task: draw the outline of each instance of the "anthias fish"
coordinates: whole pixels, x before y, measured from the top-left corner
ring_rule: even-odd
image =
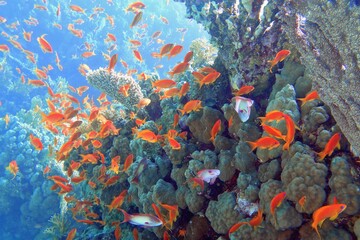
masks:
[[[142,227],[154,227],[161,226],[163,223],[159,218],[153,215],[149,214],[128,214],[125,210],[121,209],[120,210],[124,215],[124,219],[122,223],[128,222],[134,225]]]

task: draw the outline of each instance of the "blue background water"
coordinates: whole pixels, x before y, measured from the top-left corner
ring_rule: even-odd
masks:
[[[52,184],[43,184],[46,180],[42,175],[42,168],[47,165],[46,161],[52,161],[46,157],[47,144],[42,154],[32,151],[29,142],[29,129],[25,129],[21,123],[27,123],[26,112],[30,110],[32,100],[35,96],[43,100],[48,97],[46,87],[34,87],[30,85],[21,83],[21,75],[15,69],[19,68],[26,79],[37,79],[33,71],[37,67],[52,65],[54,69],[49,72],[49,81],[55,86],[60,81],[58,77],[63,77],[74,87],[88,85],[85,78],[77,70],[80,64],[85,63],[92,69],[109,65],[101,53],[107,51],[108,46],[104,43],[107,33],[113,33],[117,38],[117,49],[110,54],[118,53],[120,58],[127,62],[130,69],[134,68],[141,72],[153,73],[155,65],[164,65],[158,71],[161,78],[167,77],[166,73],[178,62],[180,62],[188,51],[192,40],[199,38],[209,38],[201,26],[192,21],[185,18],[186,13],[184,4],[170,1],[168,6],[165,0],[143,0],[146,7],[143,12],[143,19],[138,25],[148,24],[143,28],[135,27],[131,29],[129,26],[134,16],[131,12],[126,14],[124,10],[132,1],[118,1],[114,0],[114,4],[108,4],[106,0],[96,1],[50,1],[46,5],[41,1],[9,1],[1,1],[0,16],[6,18],[6,22],[0,24],[0,32],[4,32],[21,43],[24,49],[35,52],[37,60],[36,65],[27,60],[25,54],[11,45],[3,33],[0,37],[0,44],[6,44],[11,48],[9,53],[0,52],[0,117],[10,115],[10,123],[7,129],[4,121],[0,120],[0,209],[0,239],[33,239],[49,225],[48,220],[55,213],[59,212],[58,196],[48,190]],[[166,43],[174,43],[183,45],[184,49],[178,57],[168,60],[164,58],[160,60],[152,57],[150,52],[159,52],[161,45],[155,42],[150,44],[151,36],[155,31],[162,31],[160,38]],[[64,71],[59,71],[55,63],[55,54],[43,54],[36,39],[43,34],[47,34],[45,38],[59,55]],[[136,39],[142,41],[142,46],[138,48],[144,58],[144,62],[140,63],[134,59],[128,39]],[[75,24],[75,29],[81,29],[84,34],[83,38],[75,37],[67,28],[68,24],[80,18],[85,21],[82,25]],[[14,180],[5,168],[14,158],[18,163],[20,172]],[[84,42],[93,43],[96,56],[85,59],[81,57],[85,47]],[[78,5],[86,9],[86,15],[74,12],[69,9],[70,4]],[[99,13],[92,21],[88,19],[94,7],[103,7],[105,12]],[[97,89],[91,87],[83,96],[98,97],[100,93]],[[27,25],[24,21],[30,17],[36,18],[40,23],[36,26]],[[44,194],[34,193],[35,189],[41,189],[54,197],[47,198],[48,202],[43,202]],[[31,42],[26,42],[22,35],[23,29],[27,32],[33,32]],[[114,16],[115,24],[112,28],[106,18],[106,14]],[[49,10],[43,11],[34,8],[34,4],[45,5]],[[60,17],[55,16],[58,2],[62,8]],[[119,62],[114,70],[125,72],[125,69]],[[164,24],[160,19],[160,15],[168,19],[169,24]],[[179,32],[176,28],[187,28],[186,34]],[[62,31],[52,25],[56,23],[62,24]],[[41,123],[35,121],[34,129],[38,129]],[[15,30],[8,25],[18,22]]]

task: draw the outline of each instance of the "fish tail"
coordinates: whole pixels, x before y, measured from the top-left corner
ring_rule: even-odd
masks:
[[[123,223],[131,221],[130,220],[130,216],[131,218],[130,214],[128,214],[125,210],[121,209],[120,210],[123,214],[124,216],[124,220],[119,224]]]
[[[300,104],[301,108],[306,102],[306,99],[304,98],[297,98],[297,100],[301,101],[301,106]]]
[[[327,155],[325,151],[323,151],[319,153],[316,154],[319,156],[319,160],[322,161],[326,156]]]
[[[135,176],[131,181],[132,183],[137,184],[139,183],[139,176]]]
[[[172,71],[167,73],[172,77],[174,76],[174,72]]]
[[[44,112],[40,111],[40,113],[42,118],[41,122],[45,122],[47,120],[47,116]]]
[[[178,110],[181,114],[182,115],[186,114],[184,113],[186,112],[182,109],[178,109]]]
[[[318,230],[318,229],[317,225],[314,221],[311,226],[316,232],[318,235],[320,239],[321,240],[322,239],[320,234]]]
[[[252,142],[248,141],[246,142],[250,145],[251,151],[252,152],[253,151],[258,147],[256,142]]]
[[[289,149],[290,143],[291,142],[287,142],[283,145],[283,149],[284,151]]]

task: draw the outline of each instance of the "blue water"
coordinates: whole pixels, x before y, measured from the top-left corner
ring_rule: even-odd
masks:
[[[130,68],[138,69],[138,73],[145,72],[150,73],[154,71],[154,67],[160,64],[164,66],[157,70],[161,77],[165,79],[167,73],[176,63],[181,61],[188,51],[192,40],[199,38],[209,38],[201,26],[192,21],[185,18],[186,13],[184,4],[165,0],[143,0],[146,7],[143,12],[143,18],[136,28],[129,27],[134,15],[130,12],[126,14],[124,10],[132,1],[124,0],[115,0],[110,5],[106,0],[98,1],[79,0],[71,1],[29,1],[1,0],[0,11],[0,16],[6,19],[5,23],[0,23],[0,44],[7,44],[10,49],[9,53],[0,52],[0,117],[3,118],[7,114],[10,118],[9,126],[5,127],[5,120],[0,120],[0,239],[52,239],[49,235],[43,234],[44,230],[50,226],[49,218],[60,211],[60,204],[58,195],[50,190],[52,183],[43,176],[42,171],[53,160],[49,156],[49,147],[53,142],[54,136],[48,132],[42,135],[44,148],[42,152],[35,151],[29,142],[29,133],[38,134],[43,127],[39,116],[35,116],[31,110],[37,105],[41,108],[46,108],[45,98],[49,98],[46,87],[35,87],[21,82],[22,73],[26,80],[37,78],[33,71],[36,67],[41,68],[50,64],[54,69],[49,72],[47,81],[53,89],[67,91],[67,84],[59,78],[65,79],[74,88],[85,85],[91,88],[81,97],[69,92],[80,100],[85,96],[96,99],[101,92],[87,84],[86,78],[79,73],[78,68],[80,64],[86,64],[92,69],[108,66],[108,61],[102,56],[102,52],[106,53],[109,46],[104,41],[108,32],[114,34],[117,38],[117,49],[110,54],[118,53],[120,58],[127,62]],[[156,31],[163,31],[159,38],[166,43],[174,43],[183,45],[184,49],[178,57],[169,60],[165,57],[161,60],[152,58],[151,52],[158,52],[162,44],[150,43],[151,35]],[[63,70],[59,70],[56,66],[54,53],[43,53],[36,39],[43,34],[54,50],[58,53]],[[10,44],[9,37],[23,44],[23,48],[35,53],[37,61],[35,65],[27,60],[25,54]],[[142,46],[138,48],[144,58],[144,62],[140,63],[134,59],[128,39],[136,39],[142,41]],[[74,24],[74,28],[83,30],[83,38],[77,38],[66,28],[77,19],[85,20],[83,24]],[[19,167],[19,172],[15,178],[5,169],[11,160],[16,160]],[[81,57],[85,47],[84,42],[92,43],[95,56],[85,59]],[[70,4],[78,5],[86,9],[85,14],[77,13],[68,9]],[[88,20],[95,7],[102,7],[104,11],[94,16],[93,20]],[[23,31],[32,32],[31,42],[24,41]],[[40,24],[33,26],[25,23],[31,17],[37,19]],[[113,16],[115,24],[113,28],[106,19],[106,14]],[[34,9],[34,3],[47,7],[46,11]],[[114,70],[125,72],[125,68],[118,62]],[[53,174],[59,173],[60,166],[52,166]],[[61,15],[56,17],[56,10],[59,2],[61,8]],[[160,15],[168,20],[170,24],[164,24],[160,19]],[[52,25],[56,22],[62,26],[62,31]],[[179,28],[188,29],[185,33],[178,32]],[[20,69],[21,73],[17,72],[16,68]]]

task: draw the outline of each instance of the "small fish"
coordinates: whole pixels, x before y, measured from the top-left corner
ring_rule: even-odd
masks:
[[[137,50],[133,50],[133,52],[135,59],[139,61],[140,62],[144,61],[143,60],[143,59],[139,51]]]
[[[276,55],[274,59],[267,62],[271,63],[270,64],[270,69],[269,69],[272,74],[272,68],[277,64],[280,62],[281,62],[287,58],[291,53],[289,50],[280,50]]]
[[[182,115],[189,113],[193,111],[200,111],[200,109],[202,109],[201,103],[202,104],[201,100],[191,100],[187,102],[183,107],[183,109],[178,109]]]
[[[139,181],[139,178],[141,174],[144,170],[146,167],[148,163],[146,162],[149,161],[145,158],[143,158],[138,164],[138,165],[133,175],[134,175],[133,180],[132,178],[131,182],[136,183],[140,182]]]
[[[141,98],[136,106],[138,109],[144,108],[144,107],[148,106],[151,102],[152,101],[148,98],[142,98],[142,100]]]
[[[128,214],[125,210],[121,209],[120,210],[124,215],[124,220],[120,223],[128,222],[134,225],[142,227],[154,227],[161,226],[163,223],[160,219],[153,215],[149,214]]]
[[[136,139],[140,138],[141,139],[151,143],[156,143],[158,138],[156,134],[150,130],[146,129],[139,131],[136,132]]]
[[[220,76],[222,74],[216,71],[210,73],[205,76],[200,80],[198,82],[200,86],[200,88],[204,85],[208,85],[214,83]]]
[[[138,12],[137,12],[133,19],[132,23],[130,24],[130,28],[132,28],[137,25],[142,18],[143,13],[140,11]]]
[[[18,173],[19,169],[19,168],[16,161],[14,160],[12,160],[6,168],[6,170],[10,172],[10,173],[14,175],[13,179],[15,178],[17,173]]]
[[[344,211],[346,209],[347,205],[343,204],[332,204],[325,206],[321,207],[314,212],[312,216],[313,220],[312,227],[317,233],[321,240],[321,236],[318,230],[318,226],[322,227],[321,226],[326,219],[328,218],[332,221],[336,219],[340,213]]]
[[[234,108],[235,110],[238,114],[242,122],[246,122],[249,118],[251,113],[251,107],[253,104],[253,100],[251,100],[251,99],[238,96],[236,96],[232,98],[232,101],[235,100],[235,106]]]
[[[186,63],[190,62],[193,56],[193,52],[191,51],[189,51],[185,56],[183,62],[188,62]]]
[[[319,99],[320,98],[317,91],[315,90],[313,91],[312,91],[309,93],[303,98],[297,98],[297,100],[301,101],[301,106],[302,106],[308,102],[312,101],[316,99]]]
[[[277,224],[276,221],[275,209],[281,205],[284,200],[286,196],[286,192],[281,192],[279,193],[273,197],[270,203],[270,212],[273,217],[275,221],[275,224]]]
[[[326,145],[324,149],[324,150],[319,153],[317,153],[319,157],[319,161],[320,159],[321,161],[327,156],[333,155],[332,154],[335,149],[335,148],[340,149],[341,145],[340,147],[341,134],[339,133],[335,133],[329,140]]]
[[[263,122],[261,123],[275,121],[277,122],[283,119],[284,117],[283,112],[276,110],[272,110],[274,111],[267,112],[265,117],[257,117]]]
[[[209,140],[214,143],[216,135],[221,131],[221,119],[218,119],[214,124],[212,128],[210,133],[211,137]]]
[[[247,141],[247,144],[248,142],[251,148],[251,151],[255,150],[256,148],[265,149],[271,150],[278,147],[280,144],[276,139],[269,137],[263,137],[254,142]]]
[[[48,41],[44,38],[46,35],[47,34],[43,34],[43,35],[37,38],[37,40],[40,46],[41,50],[45,53],[52,53],[53,51],[52,47]]]
[[[131,84],[127,84],[122,86],[121,86],[118,91],[118,92],[126,97],[130,96],[129,95],[129,92],[128,92],[131,86]]]
[[[229,229],[228,234],[230,237],[230,233],[231,234],[236,231],[242,226],[247,224],[248,225],[250,224],[247,222],[239,222],[237,223],[236,223]]]
[[[209,183],[211,186],[216,180],[216,179],[220,174],[220,170],[216,169],[205,169],[198,171],[196,177],[204,181],[205,182]]]
[[[172,77],[176,74],[178,74],[182,73],[186,70],[188,69],[189,65],[189,63],[187,62],[183,62],[178,64],[172,69],[173,70],[167,73]]]
[[[119,209],[122,205],[128,192],[127,189],[123,190],[118,196],[114,197],[114,198],[109,206],[108,204],[107,207],[109,208],[109,212],[110,212],[114,209]]]
[[[76,228],[72,228],[74,229],[70,230],[67,236],[66,240],[73,240],[74,239],[77,232],[77,229]]]
[[[117,62],[118,58],[118,54],[115,54],[111,57],[108,68],[108,72],[110,73],[111,71],[115,66]]]
[[[298,205],[299,204],[303,212],[304,210],[305,212],[305,206],[304,208],[306,201],[306,195],[302,196],[298,201]]]
[[[234,94],[232,95],[239,96],[243,95],[248,94],[254,90],[255,89],[254,86],[242,86],[240,89],[232,93]]]
[[[260,226],[263,221],[263,211],[260,209],[259,208],[257,215],[252,218],[249,222],[250,225],[255,229],[259,226]]]
[[[183,50],[183,46],[179,45],[175,45],[170,51],[168,54],[168,59],[170,59],[170,58],[175,56],[179,54]]]
[[[298,128],[295,124],[291,117],[288,115],[284,113],[283,116],[285,120],[287,131],[287,133],[285,139],[286,143],[283,145],[283,149],[284,151],[289,149],[291,143],[293,142],[295,134],[295,129]]]
[[[181,144],[179,142],[172,138],[169,138],[168,140],[170,147],[174,150],[180,150],[181,148]]]
[[[8,128],[8,125],[10,121],[10,118],[8,114],[6,114],[4,118],[5,124],[5,128]]]
[[[170,88],[176,86],[176,82],[174,80],[170,79],[161,79],[151,83],[153,88]]]
[[[282,135],[281,131],[278,129],[274,127],[266,125],[267,124],[262,124],[262,127],[265,132],[276,138],[283,139],[285,142],[286,140],[286,136]]]
[[[43,149],[43,145],[40,139],[36,137],[32,134],[30,134],[30,140],[31,144],[35,147],[36,150],[41,151]]]

